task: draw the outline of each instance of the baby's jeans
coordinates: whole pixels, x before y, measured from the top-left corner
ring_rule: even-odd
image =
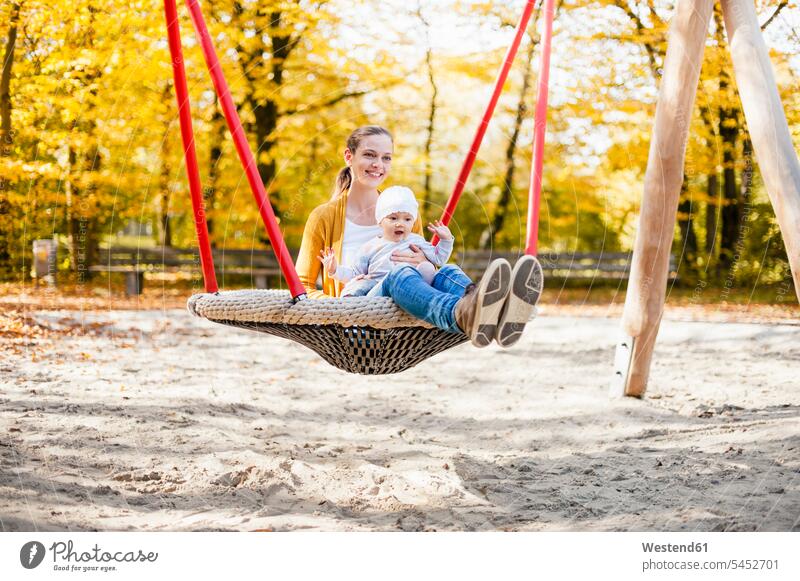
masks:
[[[466,289],[473,281],[456,265],[446,265],[438,271],[430,285],[424,281],[420,272],[411,265],[405,264],[392,270],[377,288],[382,295],[391,297],[401,308],[413,316],[426,321],[448,332],[462,333],[455,320],[455,306],[464,294]]]

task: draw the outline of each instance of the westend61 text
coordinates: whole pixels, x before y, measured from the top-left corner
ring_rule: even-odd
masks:
[[[642,543],[643,552],[708,552],[708,544],[696,542],[695,543],[681,544],[664,544]]]
[[[155,562],[158,557],[158,553],[151,552],[145,553],[141,550],[137,552],[131,551],[126,552],[122,551],[112,552],[103,551],[97,544],[88,551],[84,551],[79,553],[73,550],[73,541],[65,542],[56,542],[51,545],[50,550],[52,552],[54,563],[59,558],[63,561],[80,563],[91,562],[105,563],[112,562]]]

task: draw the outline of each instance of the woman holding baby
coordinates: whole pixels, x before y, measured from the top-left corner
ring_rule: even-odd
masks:
[[[439,221],[429,224],[427,229],[439,237],[439,242],[435,247],[423,238],[416,199],[408,188],[392,187],[379,194],[378,189],[390,172],[393,153],[393,141],[390,133],[382,127],[366,126],[357,129],[348,137],[344,154],[345,167],[338,174],[332,199],[313,210],[306,224],[296,270],[309,298],[369,295],[391,297],[403,310],[448,332],[466,334],[477,347],[487,346],[494,339],[505,348],[518,341],[541,293],[542,277],[538,261],[530,256],[521,256],[513,270],[507,261],[498,258],[488,266],[479,284],[475,285],[458,266],[446,263],[453,249],[453,237],[449,229]],[[316,282],[322,269],[322,291],[316,289]]]

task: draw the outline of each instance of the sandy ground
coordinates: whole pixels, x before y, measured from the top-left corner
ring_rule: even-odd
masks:
[[[224,328],[191,317],[183,310],[162,311],[40,312],[34,316],[50,329],[82,323],[86,332],[28,342],[0,352],[0,525],[5,531],[172,530],[800,530],[800,325],[664,321],[646,400],[607,398],[618,320],[543,313],[515,349],[458,347],[400,375],[376,378],[347,375],[328,366],[307,349],[273,337]]]

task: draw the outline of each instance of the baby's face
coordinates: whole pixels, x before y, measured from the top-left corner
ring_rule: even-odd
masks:
[[[380,221],[380,225],[383,230],[383,237],[392,242],[398,242],[406,239],[411,232],[415,221],[414,216],[406,212],[397,212],[388,215]]]

